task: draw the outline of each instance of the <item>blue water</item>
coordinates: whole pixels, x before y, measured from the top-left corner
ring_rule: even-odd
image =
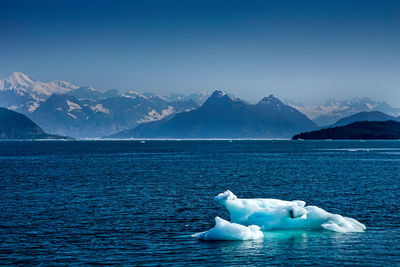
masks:
[[[400,142],[396,141],[237,141],[231,141],[123,141],[19,141],[0,142],[0,264],[42,265],[87,264],[159,265],[226,265],[265,264],[300,265],[312,264],[331,265],[351,264],[388,266],[400,264]],[[189,237],[193,233],[210,229],[213,225],[215,215],[229,220],[229,213],[212,201],[215,195],[228,189],[243,198],[263,197],[289,200],[300,199],[334,213],[355,218],[367,226],[367,232],[342,234],[325,231],[299,231],[266,233],[263,241],[203,242]]]

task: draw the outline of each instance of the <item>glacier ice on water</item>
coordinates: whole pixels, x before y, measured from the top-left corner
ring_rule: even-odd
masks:
[[[197,233],[192,236],[203,240],[249,240],[258,239],[263,237],[263,232],[261,231],[259,226],[254,225],[246,226],[236,223],[232,223],[221,218],[217,216],[215,219],[215,227],[210,230],[203,232]]]
[[[345,233],[348,232],[362,232],[367,229],[363,224],[354,219],[336,214],[330,213],[316,206],[306,206],[306,202],[298,200],[289,201],[274,199],[240,199],[229,190],[216,196],[214,200],[225,207],[230,214],[231,222],[226,221],[218,217],[216,219],[216,226],[208,231],[193,235],[193,237],[208,240],[244,240],[260,238],[254,227],[259,227],[258,231],[262,231],[283,230],[326,230]]]
[[[260,226],[263,231],[273,230],[296,229],[324,229],[339,232],[361,232],[365,231],[366,227],[354,219],[335,214],[332,214],[316,206],[305,206],[306,202],[297,200],[293,201],[287,201],[275,199],[242,199],[238,198],[229,190],[215,197],[215,200],[226,208],[230,212],[232,222],[247,225],[252,224]]]

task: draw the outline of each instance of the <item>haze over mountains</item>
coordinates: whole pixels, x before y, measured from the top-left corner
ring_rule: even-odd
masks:
[[[283,102],[271,95],[253,105],[220,91],[216,91],[211,95],[205,91],[188,95],[173,93],[167,96],[161,96],[157,94],[132,91],[110,90],[100,90],[90,87],[77,85],[64,81],[41,82],[19,72],[14,72],[0,81],[0,106],[25,114],[47,132],[79,138],[88,138],[108,136],[121,137],[133,137],[222,138],[247,137],[251,138],[288,137],[301,131],[313,130],[319,126],[331,125],[340,119],[364,111],[380,111],[386,113],[379,117],[387,116],[393,119],[400,115],[400,109],[392,107],[384,102],[379,102],[366,98],[362,98],[342,101],[331,99],[323,105],[313,106],[307,106],[285,99]]]
[[[310,106],[305,106],[300,103],[297,103],[286,99],[285,103],[292,106],[300,111],[305,114],[317,124],[320,126],[327,126],[333,124],[338,120],[345,117],[361,112],[366,111],[379,111],[395,117],[400,116],[400,108],[396,108],[392,107],[385,102],[376,101],[369,98],[363,97],[365,98],[356,98],[348,100],[340,100],[332,98],[327,101],[322,105]]]

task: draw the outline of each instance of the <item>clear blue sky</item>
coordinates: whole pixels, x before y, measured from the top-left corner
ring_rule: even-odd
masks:
[[[208,1],[204,0],[168,1],[24,1],[12,0],[0,2],[0,77],[14,71],[20,71],[40,80],[62,79],[81,85],[89,85],[102,89],[115,88],[157,92],[163,94],[174,92],[188,93],[200,90],[224,89],[244,99],[255,100],[272,93],[279,97],[285,97],[304,102],[313,102],[332,97],[342,98],[367,96],[386,101],[395,106],[400,106],[400,1],[338,1],[277,1]]]

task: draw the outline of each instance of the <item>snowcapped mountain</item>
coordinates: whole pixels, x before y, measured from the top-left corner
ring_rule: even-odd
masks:
[[[45,130],[49,132],[80,138],[85,137],[99,137],[134,127],[141,123],[163,119],[175,113],[197,108],[198,104],[185,96],[183,99],[173,100],[156,94],[131,91],[122,93],[117,90],[100,90],[86,86],[80,87],[64,81],[41,82],[19,72],[15,72],[0,81],[0,106],[23,113],[36,122]]]
[[[379,111],[395,117],[400,116],[400,109],[392,107],[386,103],[372,100],[368,98],[358,98],[347,100],[330,99],[322,105],[312,106],[306,106],[286,99],[282,102],[273,96],[266,97],[254,106],[221,91],[216,91],[210,97],[208,92],[200,92],[188,95],[174,93],[164,96],[147,92],[108,90],[101,90],[91,87],[75,85],[65,81],[58,81],[42,82],[20,72],[15,72],[0,80],[0,106],[22,113],[32,119],[46,131],[62,135],[77,137],[100,137],[150,122],[173,118],[175,113],[201,114],[195,116],[208,116],[215,121],[222,120],[241,119],[240,123],[236,120],[236,136],[247,136],[239,128],[247,124],[252,130],[249,136],[255,133],[261,137],[285,136],[296,129],[309,128],[313,127],[303,113],[320,126],[330,125],[342,118],[364,111]],[[203,129],[199,134],[212,135],[212,124],[210,130]],[[199,120],[205,128],[209,122]],[[197,112],[186,112],[200,107]],[[258,123],[257,130],[252,127]],[[222,136],[222,129],[218,135]]]
[[[52,94],[62,94],[79,87],[77,86],[65,81],[57,81],[43,82],[36,80],[32,78],[27,75],[20,72],[14,72],[1,81],[0,79],[0,91],[15,89],[21,93],[37,95],[38,96],[49,96]]]
[[[392,107],[385,102],[375,101],[369,98],[356,98],[348,100],[339,100],[332,98],[321,105],[313,106],[305,106],[298,103],[293,105],[293,102],[285,102],[297,109],[301,112],[305,114],[320,126],[327,126],[332,124],[342,118],[350,116],[360,112],[367,111],[379,111],[390,115],[395,117],[400,115],[400,108],[396,108]]]
[[[45,101],[32,113],[28,114],[30,118],[43,128],[45,131],[60,134],[76,137],[97,137],[112,132],[124,129],[119,127],[108,115],[109,111],[100,104],[86,100],[80,100],[72,96],[66,95],[56,95],[52,95]]]
[[[117,138],[129,138],[133,137],[156,138],[258,138],[289,137],[298,132],[309,130],[318,128],[316,124],[294,108],[284,104],[278,99],[271,95],[263,99],[254,106],[240,99],[232,97],[221,91],[215,91],[205,102],[200,108],[185,112],[175,114],[173,118],[142,124],[137,127],[111,136]]]
[[[97,99],[80,99],[66,94],[62,95],[54,95],[45,100],[33,113],[27,114],[45,130],[49,132],[80,138],[89,137],[100,137],[137,126],[140,123],[159,120],[177,112],[194,109],[198,105],[192,101],[167,101],[160,97],[148,97],[142,96],[132,97],[120,96]]]
[[[0,81],[0,106],[14,110],[17,110],[21,112],[33,112],[38,107],[40,102],[43,101],[53,94],[63,94],[71,90],[75,90],[79,87],[77,86],[65,81],[58,81],[42,82],[34,79],[25,74],[18,72],[14,72]]]

